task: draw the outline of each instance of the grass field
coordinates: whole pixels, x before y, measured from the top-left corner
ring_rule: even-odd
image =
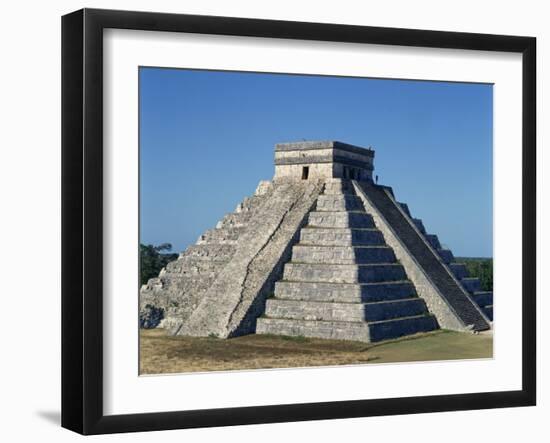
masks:
[[[300,337],[287,337],[264,335],[251,335],[224,340],[216,338],[174,337],[167,335],[163,329],[140,330],[140,374],[150,374],[271,368],[280,368],[375,363],[486,358],[492,358],[492,334],[475,334],[444,331],[439,331],[411,336],[406,338],[372,344],[358,342],[316,339]]]

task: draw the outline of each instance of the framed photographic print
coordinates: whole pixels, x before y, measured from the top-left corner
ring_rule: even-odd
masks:
[[[84,434],[92,434],[522,406],[536,404],[535,245],[535,73],[535,38],[236,18],[84,9],[62,17],[62,159],[63,163],[62,426]]]

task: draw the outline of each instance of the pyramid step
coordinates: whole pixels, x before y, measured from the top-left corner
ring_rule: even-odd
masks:
[[[178,259],[190,259],[214,261],[227,261],[232,257],[236,249],[235,245],[208,243],[210,244],[190,245],[184,252],[180,253]]]
[[[463,263],[451,263],[448,265],[451,270],[457,279],[463,279],[469,276],[469,273],[467,268],[465,264]]]
[[[493,321],[493,305],[489,305],[482,308],[483,311],[490,321]]]
[[[199,237],[196,243],[197,245],[204,244],[212,243],[219,244],[236,244],[239,237],[245,228],[241,226],[237,227],[226,227],[218,229],[212,229],[207,231]]]
[[[454,256],[451,250],[447,249],[438,249],[437,251],[444,263],[449,264],[454,261]]]
[[[339,228],[317,228],[303,227],[300,232],[300,242],[305,244],[316,245],[336,246],[359,245],[385,245],[383,234],[377,229],[361,229]]]
[[[387,246],[322,246],[304,245],[298,244],[293,247],[292,254],[292,262],[310,263],[355,264],[384,263],[394,263],[396,260],[393,250]]]
[[[491,291],[479,291],[474,293],[473,292],[472,297],[478,306],[483,307],[494,304],[493,303],[493,292]]]
[[[422,316],[407,317],[396,319],[377,322],[369,324],[370,330],[371,341],[375,342],[383,340],[391,339],[413,334],[432,331],[438,329],[438,325],[435,316],[431,315],[420,315]]]
[[[351,340],[367,342],[371,342],[394,338],[415,333],[432,331],[438,327],[435,317],[428,315],[421,315],[370,323],[360,322],[316,321],[272,318],[258,318],[257,323],[256,334],[267,334],[311,337],[340,340]]]
[[[443,249],[440,243],[437,235],[432,234],[428,234],[425,236],[427,240],[435,250]]]
[[[326,195],[350,194],[354,195],[355,193],[352,183],[348,180],[335,179],[326,182],[324,192],[322,192]]]
[[[284,270],[283,279],[287,281],[300,281],[342,283],[362,283],[388,281],[405,280],[406,276],[405,272],[401,264],[377,264],[355,265],[319,264],[294,263],[290,262],[285,265]]]
[[[364,322],[332,322],[284,319],[268,318],[257,318],[256,334],[268,334],[288,336],[298,336],[339,340],[350,340],[366,342],[370,342],[370,332],[368,323]]]
[[[316,210],[319,211],[336,211],[359,210],[364,210],[364,208],[361,200],[358,196],[350,194],[341,194],[329,195],[323,194],[318,197],[317,201]]]
[[[216,226],[217,229],[228,227],[240,227],[245,226],[248,222],[250,217],[250,213],[241,212],[239,213],[234,213],[226,214],[223,219],[218,222]]]
[[[422,234],[425,235],[427,233],[422,220],[417,218],[413,218],[413,221],[415,225]]]
[[[176,285],[182,277],[190,278],[202,276],[203,277],[215,275],[229,261],[217,260],[203,260],[185,257],[186,258],[173,261],[167,264],[165,268],[165,274],[162,275],[164,282],[173,279]]]
[[[412,222],[397,206],[391,195],[385,188],[367,183],[358,185],[365,197],[379,212],[419,266],[430,280],[433,285],[444,297],[451,311],[454,318],[464,325],[471,325],[475,331],[489,329],[490,325],[462,288],[449,270],[438,257],[436,250],[442,247],[431,248],[418,230],[413,228]],[[447,327],[451,328],[455,325],[442,315],[441,322]]]
[[[414,285],[409,281],[402,281],[360,284],[327,283],[313,282],[294,282],[280,281],[275,283],[275,298],[282,299],[327,302],[346,302],[350,303],[359,302],[373,302],[385,300],[394,300],[406,298],[416,295]]]
[[[372,216],[363,211],[348,212],[344,211],[313,211],[309,213],[308,222],[308,226],[314,227],[331,228],[375,228]]]
[[[414,316],[426,313],[427,311],[424,301],[418,297],[406,299],[365,304],[361,303],[310,302],[292,300],[276,299],[271,299],[267,300],[265,315],[268,317],[305,320],[340,321],[348,321],[352,322],[363,321],[379,321],[402,317],[407,317]]]
[[[475,277],[468,277],[460,280],[461,283],[465,290],[471,293],[481,291],[481,287],[479,278]]]
[[[398,202],[398,203],[402,209],[409,218],[412,218],[411,213],[407,204],[402,202]]]
[[[243,201],[238,204],[234,211],[234,213],[244,213],[249,212],[259,203],[263,200],[261,195],[254,195],[253,196],[247,197],[244,198]]]

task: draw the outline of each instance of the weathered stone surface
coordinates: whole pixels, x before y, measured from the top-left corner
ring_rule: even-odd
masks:
[[[424,301],[418,297],[401,264],[397,263],[392,249],[385,244],[383,235],[374,225],[372,217],[365,213],[361,199],[356,198],[351,181],[328,181],[323,194],[318,198],[316,211],[310,214],[308,226],[301,230],[299,243],[293,247],[292,260],[284,266],[283,280],[276,283],[274,298],[267,300],[265,315],[257,320],[257,333],[293,335],[367,341],[381,340],[438,328],[435,318],[429,315]]]
[[[293,248],[293,262],[308,263],[356,264],[391,263],[395,263],[395,256],[392,249],[387,246],[325,246],[303,245],[295,245]]]
[[[335,141],[306,141],[302,142],[277,144],[275,150],[275,180],[288,179],[316,179],[329,180],[333,178],[349,178],[372,181],[372,175],[374,151]],[[308,169],[308,174],[304,178],[304,168]]]
[[[352,303],[371,302],[386,300],[391,300],[402,299],[416,296],[416,292],[414,287],[410,281],[399,281],[355,284],[332,283],[320,282],[296,282],[278,281],[275,286],[275,297],[281,299],[288,299],[308,301],[327,301]]]
[[[471,278],[468,270],[465,264],[456,262],[452,251],[448,249],[437,249],[437,252],[443,262],[447,265],[450,270],[459,281],[464,290],[472,294],[471,298],[478,306],[489,321],[493,321],[492,300],[492,292],[480,292],[480,281],[476,278]],[[419,219],[413,219],[414,223],[427,240],[433,247],[437,247],[439,243],[437,236],[428,234],[424,228],[422,221]]]
[[[226,262],[231,258],[235,250],[235,247],[231,245],[211,244],[206,243],[199,245],[193,245],[188,247],[186,251],[179,255],[179,259],[168,264],[166,268],[170,271],[178,268],[177,263],[182,262],[191,262],[194,260],[215,261]]]
[[[348,194],[337,195],[336,193],[331,195],[322,195],[318,197],[317,204],[317,211],[345,211],[362,210],[362,206],[361,201],[357,196]]]
[[[301,230],[300,235],[300,242],[303,244],[312,244],[322,246],[327,246],[376,245],[384,245],[384,238],[380,231],[376,229],[342,228],[312,228],[306,227]]]
[[[480,290],[480,284],[479,280],[475,278],[471,278],[468,270],[465,264],[456,262],[452,250],[441,248],[440,242],[437,236],[432,234],[427,233],[422,220],[417,218],[413,218],[411,219],[418,230],[437,252],[443,262],[447,265],[449,269],[458,280],[463,288],[470,293],[475,293]],[[472,299],[482,310],[486,315],[487,313],[484,308],[485,304],[478,302],[478,298],[472,296]],[[492,312],[491,315],[486,317],[490,320],[492,320]],[[409,211],[408,206],[405,212]]]
[[[411,298],[395,301],[387,301],[372,303],[349,303],[327,302],[318,302],[278,299],[276,298],[267,300],[265,315],[271,318],[281,318],[305,320],[340,321],[360,322],[361,321],[379,321],[395,318],[420,315],[426,313],[426,307],[422,299],[418,298]]]
[[[291,319],[269,318],[259,318],[256,332],[259,334],[268,334],[294,336],[315,337],[320,338],[340,340],[351,340],[368,342],[371,341],[369,325],[365,322],[347,322],[296,320]]]
[[[406,280],[406,275],[403,268],[400,264],[377,264],[355,265],[323,264],[297,263],[286,263],[284,270],[283,278],[287,281],[346,283],[363,283],[402,280]]]
[[[273,318],[261,318],[258,322],[257,333],[295,336],[314,337],[339,340],[350,340],[372,342],[433,330],[437,328],[437,321],[433,315],[422,315],[369,323],[365,322],[346,322],[307,320],[297,320]]]
[[[371,341],[374,342],[391,338],[395,338],[407,335],[415,334],[421,332],[428,332],[438,328],[438,323],[434,315],[419,315],[421,316],[408,317],[371,323],[369,324],[370,328]]]
[[[216,277],[231,259],[236,249],[236,240],[242,232],[253,214],[263,201],[263,196],[246,197],[237,207],[238,212],[226,215],[218,225],[219,234],[207,234],[199,239],[198,244],[190,246],[187,250],[180,254],[177,260],[170,263],[161,272],[159,277],[152,279],[140,289],[140,311],[148,304],[164,310],[164,317],[160,326],[170,329],[177,327],[196,309],[203,294],[212,284]],[[216,243],[220,239],[228,239],[228,231],[234,236],[232,242],[226,240],[221,243]],[[237,225],[240,229],[234,229]]]
[[[334,180],[326,179],[325,186],[323,194],[326,195],[332,195],[353,194],[353,186],[349,180],[333,179]]]
[[[375,227],[371,216],[363,211],[354,212],[350,211],[323,211],[321,212],[313,211],[309,214],[308,221],[308,227],[327,228],[369,228],[374,229]]]
[[[418,229],[410,217],[410,212],[403,209],[403,205],[395,201],[392,195],[383,188],[375,185],[355,183],[356,189],[365,206],[373,216],[375,223],[384,233],[386,239],[402,263],[421,296],[425,299],[429,308],[437,317],[439,324],[443,327],[454,330],[484,330],[490,327],[488,320],[481,310],[470,298],[452,272],[436,253],[436,249],[441,249],[437,236],[429,235],[424,236]]]
[[[263,195],[267,193],[272,184],[272,182],[271,181],[263,180],[262,182],[261,180],[257,187],[255,193],[255,195]]]
[[[239,237],[245,229],[242,225],[241,226],[229,227],[222,227],[215,229],[210,230],[201,235],[197,241],[197,245],[204,244],[236,244]]]
[[[284,261],[288,258],[300,227],[307,221],[307,215],[312,208],[322,188],[322,183],[312,182],[292,183],[273,184],[269,192],[263,195],[264,201],[251,220],[247,229],[240,238],[234,255],[202,297],[200,303],[186,321],[179,325],[175,331],[176,334],[197,336],[214,335],[221,337],[227,337],[254,332],[256,319],[264,310],[266,297],[273,292],[273,287],[281,272]]]

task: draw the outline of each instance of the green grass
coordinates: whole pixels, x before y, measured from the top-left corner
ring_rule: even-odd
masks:
[[[476,335],[469,333],[461,333],[443,330],[436,333],[427,334],[420,338],[405,338],[383,343],[370,345],[370,349],[374,356],[371,362],[384,363],[411,361],[446,360],[487,358],[492,358],[492,334],[482,334]]]
[[[251,335],[229,339],[216,339],[212,337],[171,337],[162,329],[140,330],[140,374],[153,374],[188,372],[302,367],[425,361],[488,358],[492,358],[492,334],[481,334],[461,333],[441,330],[378,343],[369,343],[311,338],[300,336],[295,337],[268,335]]]
[[[303,342],[307,342],[308,338],[304,336],[298,335],[300,336],[281,336],[279,337],[283,340],[298,342],[298,343]],[[277,336],[271,336],[275,338]]]

